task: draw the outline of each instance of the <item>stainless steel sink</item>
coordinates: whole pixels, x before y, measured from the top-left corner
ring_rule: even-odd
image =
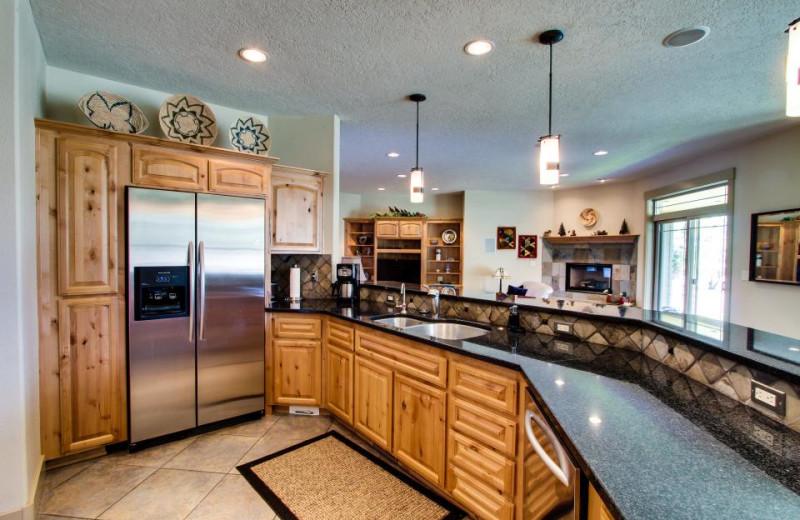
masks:
[[[393,327],[404,329],[414,326],[425,324],[426,322],[417,319],[404,316],[392,316],[394,317],[389,317],[377,319],[373,319],[372,322],[374,323],[386,325]]]
[[[426,323],[405,328],[404,332],[419,336],[428,336],[445,340],[463,340],[481,336],[489,333],[489,331],[478,327],[457,323],[439,322],[437,323]]]

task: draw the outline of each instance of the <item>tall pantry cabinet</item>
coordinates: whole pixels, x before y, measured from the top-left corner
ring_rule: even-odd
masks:
[[[125,215],[124,187],[129,185],[269,198],[271,169],[277,158],[253,156],[229,150],[189,145],[149,137],[121,134],[82,126],[37,120],[37,145],[36,188],[41,430],[43,455],[49,460],[126,440],[128,431],[127,418]]]

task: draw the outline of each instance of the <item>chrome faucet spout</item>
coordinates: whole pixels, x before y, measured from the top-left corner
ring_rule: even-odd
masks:
[[[405,283],[402,283],[401,286],[400,290],[402,301],[401,299],[400,309],[400,313],[402,314],[406,314],[407,312],[406,295],[406,287]]]
[[[435,320],[439,318],[440,302],[440,291],[436,289],[423,284],[422,287],[423,289],[427,289],[427,294],[432,297],[432,303],[433,307],[432,312],[432,316]]]

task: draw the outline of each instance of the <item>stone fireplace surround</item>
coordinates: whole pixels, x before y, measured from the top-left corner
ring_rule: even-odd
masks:
[[[576,243],[562,244],[553,244],[544,239],[542,253],[542,282],[554,289],[553,297],[577,300],[605,301],[605,295],[589,292],[567,291],[566,285],[567,263],[587,263],[612,264],[612,292],[616,294],[627,293],[630,297],[635,298],[637,286],[637,252],[638,240],[631,244]]]

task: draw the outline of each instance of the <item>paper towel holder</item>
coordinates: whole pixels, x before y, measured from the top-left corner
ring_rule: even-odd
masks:
[[[302,289],[301,291],[302,284],[300,281],[300,271],[299,267],[296,263],[290,270],[290,290],[289,288],[290,295],[288,299],[290,304],[294,304],[298,303],[302,301]],[[296,290],[297,294],[295,297],[291,294],[295,292],[292,287],[293,283],[293,279],[292,272],[296,269],[297,271],[297,285]]]

